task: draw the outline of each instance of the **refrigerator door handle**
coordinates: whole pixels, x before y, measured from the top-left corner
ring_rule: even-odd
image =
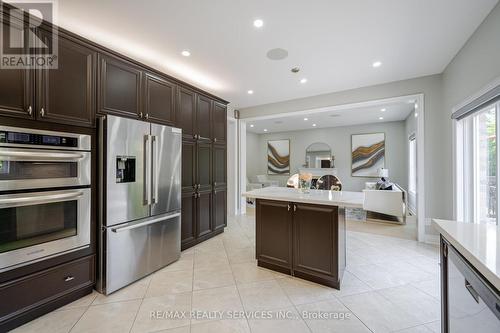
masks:
[[[154,204],[158,202],[158,170],[158,137],[154,135],[152,137],[152,141],[153,145],[152,147],[153,151],[152,164],[153,182],[152,183],[153,188],[152,191],[152,198],[151,203]]]
[[[145,163],[144,168],[144,205],[151,205],[151,150],[151,145],[150,143],[151,139],[151,135],[144,135],[144,159]]]
[[[122,227],[114,228],[110,228],[113,232],[117,233],[138,228],[157,223],[161,222],[181,216],[181,214],[179,213],[173,213],[173,214],[166,216],[146,221],[139,223],[128,225]]]

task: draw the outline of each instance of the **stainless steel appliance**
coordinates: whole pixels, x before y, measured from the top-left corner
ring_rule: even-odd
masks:
[[[85,135],[0,126],[0,272],[5,271],[55,256],[84,248],[90,246],[91,202],[90,177],[91,169],[90,136]]]
[[[101,204],[100,219],[101,230],[100,243],[100,262],[98,284],[98,291],[109,294],[177,260],[180,255],[181,164],[181,129],[112,116],[107,116],[100,119],[99,125],[100,155]]]
[[[500,332],[500,293],[483,278],[452,246],[447,245],[447,288],[444,300],[445,308],[444,325],[443,327],[445,332],[467,332],[496,333]]]

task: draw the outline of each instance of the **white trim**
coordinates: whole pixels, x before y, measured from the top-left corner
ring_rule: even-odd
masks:
[[[423,93],[416,96],[418,107],[415,111],[418,114],[417,119],[417,129],[416,133],[417,145],[417,240],[424,243],[426,235],[425,230],[426,225],[425,180],[426,180],[425,173],[425,101]]]
[[[232,189],[228,191],[228,212],[230,216],[238,215],[238,203],[239,199],[238,186],[238,177],[239,173],[238,162],[238,127],[238,123],[236,119],[228,115],[227,120],[227,145],[228,149],[227,156],[228,156],[227,161],[228,175],[230,170],[234,170],[233,179],[228,179],[228,190]],[[229,149],[232,145],[232,155]],[[229,195],[232,191],[232,196]],[[229,158],[232,156],[233,158]]]

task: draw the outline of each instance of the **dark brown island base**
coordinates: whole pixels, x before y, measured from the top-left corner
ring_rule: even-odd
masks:
[[[362,205],[362,193],[349,192],[313,191],[304,195],[295,189],[279,188],[266,188],[245,193],[245,197],[256,198],[256,258],[259,266],[335,288],[340,289],[343,275],[346,265],[346,242],[345,209],[344,201],[348,202],[347,206],[355,206]]]

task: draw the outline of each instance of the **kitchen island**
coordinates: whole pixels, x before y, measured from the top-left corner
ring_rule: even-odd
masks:
[[[362,208],[364,197],[362,192],[343,192],[319,190],[310,190],[308,194],[292,188],[268,187],[243,193],[244,197],[256,199],[256,257],[258,266],[263,267],[339,289],[346,264],[346,246],[345,207]]]

